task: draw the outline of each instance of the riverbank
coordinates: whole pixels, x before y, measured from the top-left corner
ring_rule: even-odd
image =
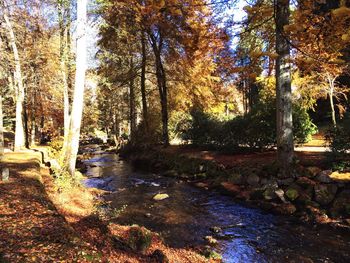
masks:
[[[99,217],[98,210],[98,195],[104,192],[96,189],[88,189],[78,184],[70,189],[64,189],[57,186],[49,168],[43,165],[45,155],[41,152],[26,151],[18,153],[6,153],[0,165],[9,169],[10,176],[8,181],[0,181],[0,262],[128,262],[166,262],[167,257],[170,262],[206,262],[206,259],[195,251],[188,249],[178,249],[167,247],[157,235],[137,226],[123,226],[115,224],[110,224]],[[148,242],[147,247],[138,245],[140,229],[142,233],[147,232]]]
[[[126,158],[137,168],[160,173],[166,176],[180,178],[202,188],[209,189],[219,189],[222,193],[232,196],[237,200],[262,208],[267,211],[280,214],[294,216],[302,221],[319,225],[329,225],[333,227],[350,229],[350,174],[334,172],[328,169],[324,162],[325,158],[324,154],[319,152],[304,152],[298,153],[300,162],[296,164],[295,178],[280,178],[277,167],[274,162],[275,152],[234,155],[228,155],[186,147],[177,146],[165,149],[160,147],[156,147],[148,149],[127,149],[120,154]]]

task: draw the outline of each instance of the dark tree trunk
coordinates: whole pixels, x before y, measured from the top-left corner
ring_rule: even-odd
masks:
[[[147,131],[148,129],[148,110],[146,92],[146,67],[147,59],[146,46],[145,35],[143,31],[141,37],[142,55],[141,74],[141,89],[142,105],[143,115],[143,119],[146,129]]]
[[[29,148],[30,142],[29,144],[30,137],[29,133],[28,120],[29,122],[28,117],[28,105],[26,99],[24,102],[24,109],[23,114],[24,124],[25,140],[25,147],[28,148]]]
[[[275,8],[276,12],[276,49],[278,56],[276,63],[276,86],[277,120],[277,153],[280,170],[280,175],[283,177],[288,177],[292,176],[292,168],[294,153],[293,131],[292,112],[292,101],[291,80],[290,53],[290,45],[287,36],[284,32],[284,26],[289,24],[289,18],[290,14],[289,7],[289,0],[277,0]]]
[[[169,142],[168,121],[168,114],[167,95],[166,74],[163,65],[161,57],[161,53],[163,44],[163,40],[159,31],[159,38],[158,43],[157,45],[157,40],[155,38],[152,34],[150,35],[152,44],[152,48],[155,56],[155,61],[157,81],[158,88],[160,96],[161,111],[162,123],[162,132],[163,142],[164,146],[169,146]]]

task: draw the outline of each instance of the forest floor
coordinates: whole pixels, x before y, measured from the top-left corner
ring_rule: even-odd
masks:
[[[148,250],[142,253],[132,251],[120,242],[116,242],[116,235],[120,241],[127,236],[128,226],[109,225],[101,221],[97,215],[93,213],[92,204],[91,191],[84,188],[71,189],[66,193],[57,191],[53,178],[48,168],[41,164],[41,154],[32,150],[18,153],[6,153],[1,162],[1,166],[9,168],[10,172],[10,181],[0,181],[0,262],[143,262],[159,262],[159,254],[155,256],[152,252],[159,250],[169,258],[170,262],[206,262],[204,257],[189,249],[175,249],[165,246],[158,235],[152,236],[152,243]]]

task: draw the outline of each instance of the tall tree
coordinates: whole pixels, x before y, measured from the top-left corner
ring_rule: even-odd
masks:
[[[75,169],[76,161],[79,145],[79,141],[82,117],[84,100],[85,77],[86,75],[87,61],[86,39],[86,35],[87,9],[87,0],[77,0],[77,30],[76,34],[77,38],[76,45],[76,68],[75,83],[73,100],[71,116],[70,123],[70,127],[68,135],[68,140],[67,147],[65,151],[65,162],[64,164],[68,172],[73,176],[75,173]]]
[[[15,140],[15,150],[19,150],[25,146],[25,141],[23,121],[23,105],[25,94],[25,92],[22,77],[21,66],[21,62],[19,52],[17,46],[15,33],[8,13],[8,7],[5,1],[1,1],[2,13],[8,35],[9,43],[11,47],[13,53],[15,68],[14,72],[15,88],[16,112],[16,117]]]
[[[276,60],[276,86],[277,130],[277,153],[278,161],[281,171],[281,176],[288,177],[292,175],[292,168],[294,153],[293,130],[292,105],[291,73],[290,56],[290,44],[284,29],[285,26],[289,24],[290,8],[290,0],[277,0],[275,4],[276,41],[276,52],[278,56]]]
[[[70,23],[66,21],[71,17],[66,13],[70,13],[70,1],[66,0],[59,0],[57,4],[58,6],[59,29],[60,33],[60,60],[62,80],[63,92],[64,117],[64,148],[67,147],[70,121],[70,114],[69,95],[69,91],[68,78],[69,72],[67,72],[68,67],[67,66],[67,62],[70,50],[68,50],[68,45],[69,47],[68,41],[70,41],[68,36],[70,29]]]

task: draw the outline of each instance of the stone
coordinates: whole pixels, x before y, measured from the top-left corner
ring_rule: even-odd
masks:
[[[274,212],[275,211],[280,214],[286,215],[290,215],[295,213],[297,211],[296,207],[293,204],[289,203],[285,203],[287,204],[282,204],[278,205],[274,208]]]
[[[277,181],[278,185],[281,186],[287,186],[291,185],[294,181],[294,179],[292,178],[285,178],[287,179],[282,179]]]
[[[330,210],[332,215],[332,216],[336,217],[342,215],[350,215],[350,190],[346,189],[348,190],[344,190],[338,194],[334,201]]]
[[[210,230],[214,233],[218,233],[222,232],[222,229],[220,227],[214,226],[215,227],[211,227]]]
[[[229,182],[222,182],[221,185],[225,192],[226,192],[231,195],[235,196],[239,194],[241,192],[241,188],[237,185],[233,184]]]
[[[161,201],[166,199],[170,197],[169,196],[168,194],[162,194],[160,193],[156,195],[153,197],[153,200],[157,201]]]
[[[314,187],[316,184],[317,183],[313,180],[306,177],[299,177],[296,182],[296,184],[297,184],[305,188],[312,187]]]
[[[247,178],[247,183],[252,186],[255,186],[259,185],[260,180],[259,176],[258,176],[255,174],[250,174]]]
[[[9,181],[9,168],[4,167],[4,169],[3,167],[1,174],[2,172],[2,181],[6,182]]]
[[[325,170],[321,172],[320,172],[316,178],[319,182],[324,183],[332,183],[333,180],[331,179],[330,175],[332,174],[332,170]]]
[[[287,189],[285,194],[287,198],[291,201],[292,201],[296,200],[299,196],[299,190],[295,188],[291,187]]]
[[[280,200],[284,203],[288,203],[287,202],[284,196],[285,194],[283,190],[281,189],[277,189],[276,191],[275,189],[275,193]]]
[[[314,167],[308,167],[306,168],[307,174],[310,177],[315,177],[320,173],[323,171],[318,167],[312,166]]]
[[[327,205],[331,203],[335,197],[338,187],[334,184],[318,184],[320,185],[316,185],[314,190],[315,192],[315,201],[322,205]]]
[[[253,200],[259,200],[264,198],[264,195],[263,194],[265,190],[263,189],[254,189],[251,193],[250,197],[252,201]]]
[[[228,181],[234,184],[238,184],[239,185],[244,184],[243,176],[241,174],[235,173],[233,174],[231,174],[228,180],[230,180]]]
[[[210,236],[206,236],[205,239],[209,244],[213,246],[218,244],[218,242],[214,237]]]
[[[168,258],[161,250],[157,249],[151,254],[151,256],[150,257],[152,261],[152,262],[157,263],[168,263],[170,262]]]
[[[169,170],[165,172],[164,171],[163,176],[170,177],[177,177],[178,175],[177,171],[173,170]]]
[[[274,188],[268,188],[263,192],[263,196],[265,200],[273,200],[277,198],[277,196],[275,192],[277,190]]]

